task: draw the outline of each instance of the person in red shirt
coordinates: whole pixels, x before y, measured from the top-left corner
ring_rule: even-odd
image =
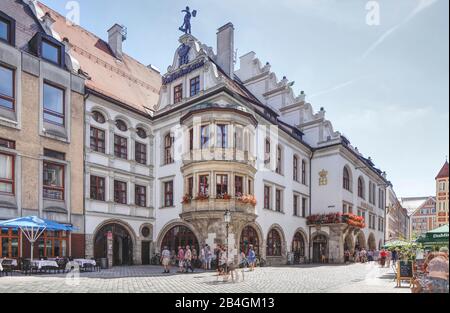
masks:
[[[387,254],[387,253],[383,248],[381,252],[380,251],[380,255],[381,261],[380,259],[381,265],[383,268],[385,265]]]

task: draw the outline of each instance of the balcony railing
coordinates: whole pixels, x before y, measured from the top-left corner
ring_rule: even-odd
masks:
[[[182,206],[183,208],[183,213],[201,212],[216,211],[221,211],[225,212],[227,209],[231,212],[235,212],[247,214],[256,214],[256,210],[255,206],[249,203],[245,203],[237,199],[220,199],[210,198],[205,200],[192,200],[184,202]]]
[[[183,163],[188,164],[193,162],[206,161],[210,161],[214,160],[221,161],[229,161],[245,163],[250,165],[255,166],[256,162],[256,157],[252,155],[247,151],[243,151],[238,149],[232,148],[207,148],[205,149],[195,149],[183,154]]]

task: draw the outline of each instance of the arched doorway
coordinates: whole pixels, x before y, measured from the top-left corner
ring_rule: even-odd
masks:
[[[359,231],[358,235],[356,236],[355,243],[355,250],[360,250],[364,248],[365,250],[366,246],[366,242],[364,234],[362,231]]]
[[[323,262],[322,257],[326,257],[324,258],[326,259],[328,252],[328,242],[327,237],[323,234],[319,234],[314,237],[313,242],[313,262],[316,263],[321,263]]]
[[[294,255],[294,263],[297,264],[303,263],[303,262],[305,255],[305,242],[303,234],[301,232],[297,232],[294,237],[293,239],[292,246],[292,252]]]
[[[371,250],[376,250],[377,248],[376,240],[375,237],[373,233],[372,232],[369,236],[368,241],[368,249]]]
[[[248,254],[249,246],[252,245],[256,254],[256,255],[260,255],[260,248],[258,232],[256,231],[254,227],[250,226],[246,226],[242,231],[240,239],[240,248],[247,256]]]
[[[350,254],[353,254],[354,250],[353,237],[352,233],[348,233],[345,237],[344,244],[344,253],[347,250],[351,251],[350,252]]]
[[[133,264],[133,241],[132,237],[128,231],[125,227],[119,224],[115,223],[111,223],[104,226],[96,233],[94,243],[94,254],[95,258],[108,258],[108,234],[111,234],[112,244],[113,264],[114,266],[131,265]]]
[[[176,253],[179,246],[185,248],[188,244],[191,248],[195,248],[199,253],[199,244],[197,238],[191,229],[185,226],[181,225],[177,225],[167,231],[161,243],[161,251],[163,250],[164,246],[168,247],[170,251],[175,251]]]
[[[282,241],[280,233],[277,229],[274,228],[269,231],[267,239],[267,247],[266,256],[271,257],[281,257],[282,255]]]

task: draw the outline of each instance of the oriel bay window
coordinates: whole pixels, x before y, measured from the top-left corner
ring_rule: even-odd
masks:
[[[216,178],[216,194],[217,198],[223,198],[224,196],[228,194],[228,176],[226,175],[217,175]]]
[[[200,142],[202,150],[203,149],[208,148],[209,144],[209,125],[205,125],[201,126],[201,135],[200,137],[201,143]]]
[[[173,189],[173,181],[167,181],[169,182],[164,182],[164,207],[172,207],[174,206]]]
[[[147,188],[144,186],[139,185],[135,185],[135,204],[138,206],[142,207],[146,207],[147,199],[146,192]]]
[[[15,179],[14,168],[15,163],[15,159],[14,155],[12,155],[0,152],[0,194],[14,194]]]
[[[63,126],[65,123],[65,104],[64,97],[65,91],[60,88],[48,83],[44,83],[43,88],[43,99],[44,121],[50,123]]]
[[[147,145],[137,142],[135,142],[135,159],[137,163],[145,165],[147,164]]]
[[[105,178],[91,175],[90,178],[90,197],[92,200],[105,201]]]
[[[241,176],[235,176],[235,196],[238,197],[242,196],[243,194],[243,177]]]
[[[65,169],[64,165],[59,164],[51,162],[44,161],[43,166],[43,195],[44,199],[55,200],[64,200],[64,169]]]
[[[68,245],[69,237],[67,232],[63,231],[45,231],[43,235],[38,239],[38,246],[39,258],[45,258],[68,257]]]
[[[97,152],[104,153],[105,153],[105,132],[106,131],[92,127],[90,129],[90,146],[92,150]]]
[[[217,132],[216,136],[217,140],[217,148],[223,148],[221,149],[227,148],[227,125],[219,124],[217,126]]]
[[[209,176],[207,175],[200,175],[199,178],[199,195],[204,196],[208,196],[209,194]]]
[[[20,236],[18,228],[16,230],[4,228],[0,228],[0,258],[19,258],[20,242]]]
[[[193,192],[194,186],[194,179],[193,177],[189,177],[188,180],[187,186],[188,186],[187,194],[192,200],[193,196],[194,190]]]
[[[9,110],[15,110],[15,71],[7,67],[0,65],[0,108],[5,108]]]
[[[122,137],[117,135],[115,135],[114,138],[114,154],[117,158],[126,159],[127,159],[128,155],[127,142],[127,138]]]
[[[120,204],[127,204],[127,183],[125,182],[115,180],[114,183],[114,202]]]

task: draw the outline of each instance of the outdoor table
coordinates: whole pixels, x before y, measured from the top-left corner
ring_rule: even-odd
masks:
[[[17,264],[17,260],[13,259],[11,259],[12,263],[10,264],[13,266],[17,267],[18,263]],[[10,260],[10,259],[0,259],[0,266],[2,262],[6,260]]]
[[[43,266],[50,267],[58,268],[58,265],[56,261],[46,260],[33,260],[32,263],[35,266],[40,270]]]
[[[85,264],[89,264],[95,267],[96,265],[96,264],[95,260],[85,259],[74,259],[74,263],[75,261],[80,267],[84,267]]]

